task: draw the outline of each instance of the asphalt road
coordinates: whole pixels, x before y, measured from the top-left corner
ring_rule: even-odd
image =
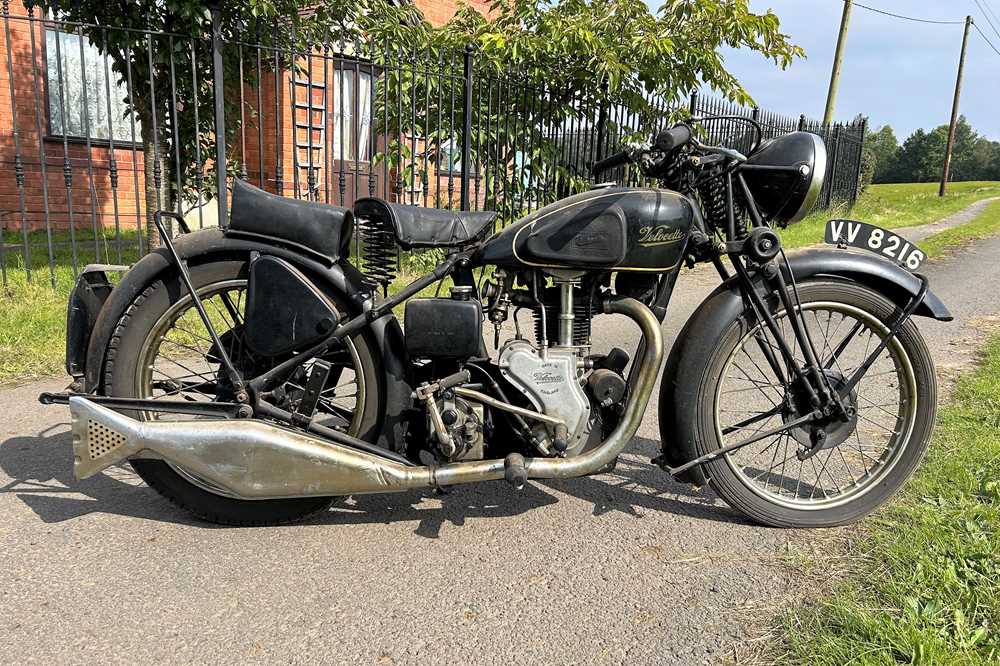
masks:
[[[339,505],[316,522],[275,529],[227,529],[193,522],[121,468],[81,482],[73,479],[66,410],[36,404],[39,391],[62,389],[66,380],[54,379],[0,392],[0,663],[160,662],[164,663],[311,662],[358,664],[715,663],[745,649],[753,629],[793,597],[801,582],[783,563],[787,551],[809,543],[812,535],[750,526],[711,493],[676,484],[647,461],[658,447],[654,405],[614,474],[570,481],[533,483],[519,494],[501,482],[459,488],[443,497],[421,492],[365,497]],[[958,317],[954,324],[921,323],[943,374],[969,361],[979,329],[1000,313],[1000,238],[926,267],[934,289]],[[664,330],[668,341],[715,281],[710,273],[697,271],[682,278]],[[620,345],[632,334],[616,324],[598,327],[599,343]]]

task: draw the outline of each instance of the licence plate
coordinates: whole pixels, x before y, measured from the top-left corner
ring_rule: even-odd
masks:
[[[867,250],[887,258],[912,271],[918,270],[926,258],[926,254],[915,245],[890,231],[871,224],[852,220],[834,219],[827,222],[824,239],[826,243]]]

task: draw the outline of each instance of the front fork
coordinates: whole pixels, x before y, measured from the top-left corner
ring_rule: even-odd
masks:
[[[727,253],[736,272],[741,292],[764,329],[756,338],[763,355],[789,396],[792,383],[801,388],[809,404],[788,404],[788,417],[800,419],[811,414],[815,417],[809,420],[827,422],[834,418],[846,422],[854,417],[853,408],[847,405],[849,395],[923,301],[928,291],[929,283],[925,276],[919,275],[921,287],[893,323],[876,347],[838,388],[832,386],[827,373],[860,330],[860,325],[855,326],[826,360],[819,357],[807,327],[794,276],[780,248],[780,239],[768,229],[766,234],[752,232],[740,250]],[[771,308],[761,294],[747,264],[752,267],[770,293],[775,295],[787,314],[796,345],[802,352],[804,362],[800,364],[782,333]],[[800,453],[799,457],[804,460],[822,449],[825,432],[820,426],[814,447]],[[771,257],[761,255],[759,243],[764,236],[774,246],[774,253]],[[717,268],[724,271],[721,262],[716,261]],[[768,340],[768,332],[775,342]]]

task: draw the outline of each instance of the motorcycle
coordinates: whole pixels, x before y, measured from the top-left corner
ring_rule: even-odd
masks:
[[[797,222],[813,207],[823,188],[827,158],[821,138],[799,131],[765,142],[757,122],[743,118],[755,135],[749,154],[701,143],[694,130],[708,118],[693,118],[592,166],[594,173],[630,168],[662,188],[600,185],[542,208],[494,234],[497,213],[426,209],[366,197],[349,209],[279,197],[235,180],[228,226],[189,233],[182,218],[164,210],[154,218],[164,246],[139,260],[114,287],[107,266],[87,267],[70,296],[66,368],[75,380],[68,393],[40,395],[42,403],[69,404],[76,476],[83,479],[126,460],[152,489],[203,520],[234,525],[272,525],[299,520],[325,509],[335,497],[504,480],[519,490],[528,480],[569,478],[610,472],[641,424],[660,373],[658,412],[663,451],[652,461],[675,478],[712,487],[727,503],[761,525],[820,528],[855,521],[884,503],[914,471],[927,447],[938,401],[934,365],[912,315],[947,321],[951,314],[917,273],[923,253],[890,232],[852,221],[832,220],[826,235],[839,246],[785,255],[776,227]],[[666,359],[661,326],[683,266],[711,264],[722,280],[688,320]],[[593,353],[592,322],[611,314],[631,320],[642,334],[636,350]],[[441,250],[437,268],[390,295],[400,251]],[[164,220],[173,217],[183,233],[172,239]],[[360,238],[357,264],[350,262],[355,230]],[[533,331],[522,331],[521,311],[530,313]],[[403,327],[393,311],[405,303]],[[437,284],[435,296],[419,295]]]

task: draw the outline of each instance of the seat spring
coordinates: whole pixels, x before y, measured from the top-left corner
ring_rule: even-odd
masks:
[[[397,275],[398,261],[398,249],[393,232],[379,221],[366,218],[358,218],[357,227],[361,242],[361,269],[365,277],[366,284],[373,288],[381,286],[383,293],[387,294],[389,285],[394,281]]]

